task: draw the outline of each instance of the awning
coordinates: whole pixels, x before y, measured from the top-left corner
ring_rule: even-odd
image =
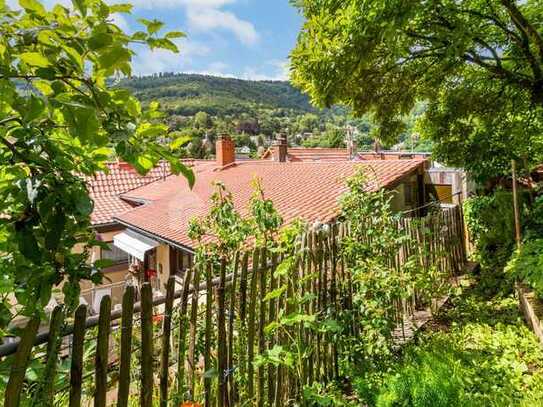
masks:
[[[120,249],[142,261],[144,261],[144,257],[146,252],[155,248],[160,245],[158,242],[131,230],[127,230],[114,236],[113,244]]]

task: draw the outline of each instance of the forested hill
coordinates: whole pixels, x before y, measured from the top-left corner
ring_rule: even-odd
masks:
[[[262,109],[285,110],[294,113],[315,112],[314,108],[310,105],[308,97],[285,81],[253,81],[193,74],[176,74],[162,73],[152,76],[139,77],[125,81],[122,85],[132,90],[138,98],[144,102],[152,100],[156,100],[160,102],[164,110],[171,114],[190,116],[202,111],[214,116],[238,115],[244,113],[250,114]]]

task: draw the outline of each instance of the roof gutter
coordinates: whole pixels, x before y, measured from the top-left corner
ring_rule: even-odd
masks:
[[[149,232],[141,228],[121,220],[117,218],[114,218],[117,222],[128,228],[133,230],[145,236],[159,241],[168,245],[188,252],[195,255],[195,250],[192,248],[178,243],[170,239],[167,239],[157,235]]]

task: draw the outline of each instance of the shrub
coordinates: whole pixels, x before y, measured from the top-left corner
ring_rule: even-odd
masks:
[[[501,268],[506,264],[514,248],[515,240],[515,233],[513,203],[512,193],[500,190],[495,192],[493,195],[473,197],[465,201],[464,206],[465,219],[469,230],[471,239],[475,245],[477,261],[480,261],[482,266],[489,268],[497,267]]]
[[[506,272],[508,273],[514,278],[524,282],[532,288],[540,298],[543,298],[543,239],[536,239],[527,242],[518,250],[514,254],[512,258],[506,267]]]

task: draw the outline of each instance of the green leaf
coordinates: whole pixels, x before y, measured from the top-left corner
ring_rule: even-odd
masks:
[[[51,66],[51,64],[49,60],[45,57],[39,53],[35,52],[28,52],[20,54],[20,59],[28,65],[31,66],[43,68],[47,68],[47,67]]]
[[[32,94],[28,101],[26,114],[24,115],[24,119],[27,123],[38,118],[43,113],[45,109],[45,105],[44,101],[40,98],[36,96]]]
[[[168,32],[165,36],[166,39],[170,39],[181,38],[186,37],[186,34],[182,32],[178,31],[171,31],[173,32]]]
[[[22,255],[35,263],[39,263],[41,259],[40,250],[36,238],[29,227],[24,227],[21,231],[17,232],[16,236],[19,249]]]
[[[285,325],[290,326],[300,323],[312,323],[316,321],[316,315],[308,315],[300,314],[294,313],[296,314],[291,314],[282,318],[281,318],[280,322]]]
[[[89,196],[82,193],[81,193],[76,196],[75,202],[76,208],[80,215],[85,217],[90,215],[92,213],[93,207],[93,203]]]
[[[130,13],[132,10],[134,5],[130,4],[122,3],[124,4],[114,4],[109,6],[110,8],[110,12],[113,13]]]
[[[287,286],[282,286],[270,292],[264,297],[263,301],[265,301],[266,302],[279,297],[287,290]]]
[[[87,7],[86,0],[72,0],[72,3],[75,9],[79,11],[83,17],[86,17],[87,13]]]
[[[190,136],[181,136],[177,138],[174,141],[170,143],[170,149],[172,150],[176,150],[188,143],[192,140],[192,137]]]
[[[66,222],[66,216],[62,210],[56,210],[54,214],[47,223],[47,233],[45,239],[45,245],[48,250],[56,250],[60,241]]]
[[[104,32],[99,32],[95,33],[90,37],[88,41],[89,47],[92,50],[98,50],[111,45],[113,42],[113,37],[110,33]]]
[[[195,181],[195,176],[193,170],[186,166],[182,163],[178,161],[170,161],[170,166],[171,164],[172,171],[175,175],[180,173],[186,178],[190,188],[192,189],[194,187]]]
[[[138,128],[137,134],[142,137],[147,138],[161,136],[165,134],[163,133],[166,133],[168,129],[166,125],[162,124],[147,124]]]
[[[75,63],[80,70],[84,69],[83,63],[83,59],[79,52],[73,48],[66,45],[62,45],[62,48],[66,53],[71,61]]]
[[[131,59],[131,55],[129,50],[120,45],[116,45],[107,49],[99,58],[100,67],[103,69],[108,70],[119,68],[123,64]]]
[[[159,31],[164,25],[164,23],[155,19],[152,20],[148,20],[144,18],[141,18],[137,20],[144,25],[145,25],[149,34],[153,34]]]
[[[29,12],[34,12],[40,15],[45,15],[46,11],[44,7],[39,1],[33,0],[19,0],[19,3],[22,8]]]
[[[92,142],[97,144],[101,142],[98,137],[99,124],[95,109],[83,107],[71,107],[67,109],[66,117],[71,126],[70,131],[72,135],[78,138],[85,143]]]
[[[132,35],[132,39],[136,41],[142,41],[147,39],[147,35],[145,32],[141,31],[137,31]]]
[[[144,172],[148,172],[150,170],[154,167],[154,162],[149,158],[143,155],[141,155],[137,157],[136,163]]]
[[[275,321],[273,321],[264,328],[264,331],[265,335],[269,335],[272,333],[282,325],[279,322]]]

